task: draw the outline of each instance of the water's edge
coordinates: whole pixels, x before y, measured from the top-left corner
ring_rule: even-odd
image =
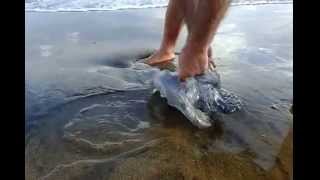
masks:
[[[67,8],[63,7],[63,8],[59,7],[51,9],[50,7],[44,7],[46,8],[34,6],[36,7],[32,7],[32,3],[26,3],[25,6],[25,11],[28,12],[79,12],[100,11],[112,11],[119,10],[136,9],[157,8],[163,8],[167,7],[167,3],[154,4],[144,5],[139,4],[137,5],[123,4],[117,5],[102,5],[98,4],[95,6],[104,6],[102,7],[94,7],[90,8],[84,7],[87,5],[85,4],[84,3],[83,7],[75,7]],[[258,5],[279,4],[292,4],[294,0],[247,0],[243,1],[235,1],[231,2],[231,6],[235,6],[254,5]],[[32,8],[28,8],[30,5]]]

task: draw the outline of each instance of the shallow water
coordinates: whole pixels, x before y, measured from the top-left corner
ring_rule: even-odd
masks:
[[[109,11],[125,9],[138,9],[162,7],[166,7],[169,1],[167,0],[62,0],[64,1],[58,0],[25,0],[25,11],[46,12],[51,12],[72,11],[76,12],[87,11],[104,11],[108,10]],[[271,4],[282,4],[291,3],[292,5],[292,0],[230,0],[231,5],[248,5]]]
[[[223,88],[230,90],[241,97],[244,103],[243,111],[229,115],[217,114],[216,123],[213,127],[203,130],[197,129],[180,113],[165,102],[149,85],[150,74],[147,68],[138,66],[135,61],[148,56],[160,43],[165,9],[132,10],[108,12],[66,13],[26,13],[26,117],[25,166],[27,179],[247,179],[289,179],[292,163],[292,116],[289,110],[292,100],[292,5],[265,5],[261,6],[242,6],[232,7],[222,24],[213,43],[214,55],[221,78]],[[186,35],[185,28],[178,42],[177,53],[181,49]]]

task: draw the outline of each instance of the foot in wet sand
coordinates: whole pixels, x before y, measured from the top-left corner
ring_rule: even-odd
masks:
[[[209,69],[209,59],[207,51],[202,49],[198,50],[194,48],[186,46],[182,51],[180,56],[179,57],[179,68],[178,72],[180,80],[184,81],[186,78],[202,74]]]
[[[175,56],[174,52],[173,51],[169,51],[159,50],[157,51],[146,60],[145,63],[149,65],[154,65],[160,63],[162,63],[174,60]]]

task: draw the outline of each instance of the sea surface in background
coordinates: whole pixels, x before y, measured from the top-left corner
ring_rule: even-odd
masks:
[[[25,163],[26,179],[53,179],[57,180],[72,179],[170,179],[269,180],[288,179],[292,172],[292,115],[289,110],[293,99],[292,86],[293,45],[292,40],[292,4],[271,4],[258,6],[232,6],[218,31],[212,44],[214,57],[218,72],[221,76],[222,87],[235,93],[241,98],[244,104],[242,111],[229,115],[217,114],[212,127],[201,131],[192,125],[183,115],[166,103],[150,86],[150,70],[135,61],[149,56],[160,44],[164,22],[165,8],[114,11],[41,13],[37,12],[26,12],[26,52],[25,56],[26,108]],[[175,51],[179,52],[186,38],[187,32],[184,28]],[[172,64],[161,68],[175,69],[176,59]]]
[[[49,12],[66,11],[99,11],[110,10],[131,9],[150,8],[163,7],[167,6],[169,0],[25,0],[25,10],[28,11]],[[232,5],[247,5],[268,4],[275,4],[292,3],[294,0],[231,0]]]

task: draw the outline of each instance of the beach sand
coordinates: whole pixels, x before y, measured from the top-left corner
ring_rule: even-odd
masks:
[[[148,56],[159,46],[163,29],[165,8],[95,12],[26,13],[26,117],[25,174],[27,180],[42,179],[67,180],[74,179],[170,179],[251,180],[288,180],[292,174],[292,130],[293,120],[290,110],[292,98],[292,4],[281,5],[241,6],[231,7],[212,44],[214,57],[220,74],[223,88],[233,91],[242,98],[244,104],[243,111],[229,115],[218,115],[214,120],[214,126],[204,130],[197,129],[177,110],[167,105],[163,99],[148,86],[148,72],[134,69],[135,62]],[[178,41],[177,53],[179,52],[186,37],[185,28]],[[175,69],[176,59],[173,64],[161,68]]]

